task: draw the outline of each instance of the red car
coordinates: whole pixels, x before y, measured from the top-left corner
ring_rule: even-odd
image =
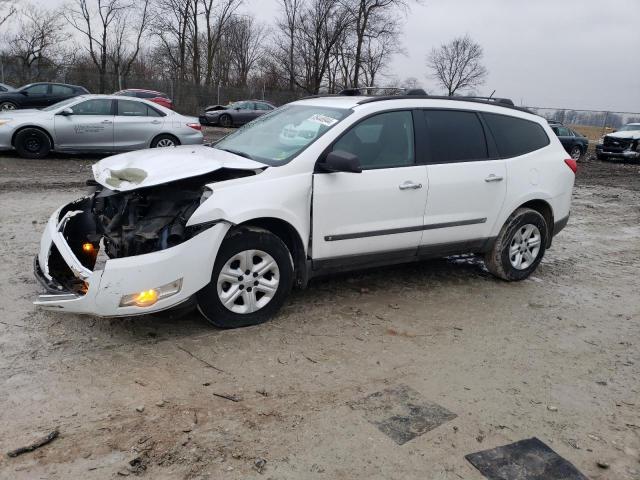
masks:
[[[142,89],[126,89],[114,93],[114,95],[128,96],[133,97],[142,98],[156,103],[172,110],[173,110],[173,105],[172,101],[167,94],[158,91]]]

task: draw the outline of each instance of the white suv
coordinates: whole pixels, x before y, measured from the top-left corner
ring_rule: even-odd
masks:
[[[535,270],[554,237],[568,222],[576,166],[544,119],[519,109],[480,101],[403,96],[386,97],[334,96],[307,99],[288,104],[234,132],[212,147],[193,146],[135,152],[106,158],[95,165],[90,195],[58,209],[49,220],[35,264],[36,275],[49,291],[34,303],[45,308],[104,316],[127,316],[160,311],[196,300],[200,313],[218,327],[238,327],[264,322],[280,308],[293,286],[304,287],[311,278],[329,273],[464,253],[483,254],[488,270],[503,280],[523,280]]]

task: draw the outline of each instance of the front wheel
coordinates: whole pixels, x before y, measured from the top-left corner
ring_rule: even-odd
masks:
[[[508,218],[501,230],[492,248],[485,256],[485,265],[490,272],[497,277],[507,281],[517,281],[525,279],[537,268],[545,253],[548,228],[545,218],[537,211],[527,208],[519,208]]]
[[[241,229],[229,235],[220,248],[213,269],[210,283],[197,293],[198,309],[209,322],[220,328],[235,328],[259,324],[269,320],[280,308],[291,290],[293,282],[293,262],[288,249],[279,237],[263,230]]]
[[[0,102],[0,111],[11,111],[17,109],[17,105],[12,102],[6,101],[4,102]]]
[[[17,133],[14,145],[19,155],[24,158],[33,159],[40,159],[46,157],[49,153],[52,147],[49,136],[42,130],[35,128],[25,128]]]

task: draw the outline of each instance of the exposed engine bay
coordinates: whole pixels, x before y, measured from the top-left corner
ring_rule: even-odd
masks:
[[[205,175],[183,179],[165,184],[121,192],[104,187],[93,180],[87,182],[90,188],[90,195],[69,204],[62,209],[58,221],[69,215],[63,231],[65,239],[75,255],[86,268],[93,270],[101,248],[109,259],[122,258],[164,250],[184,242],[200,232],[201,228],[186,228],[188,219],[212,192],[206,185],[217,182],[254,175],[259,172],[252,170],[239,170],[223,168]],[[49,269],[54,278],[67,288],[78,292],[78,281],[54,246],[49,259]]]

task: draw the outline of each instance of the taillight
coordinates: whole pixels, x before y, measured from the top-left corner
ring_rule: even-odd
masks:
[[[187,126],[196,130],[201,131],[202,128],[200,123],[188,123]]]
[[[578,165],[576,160],[572,159],[565,159],[564,161],[567,165],[573,172],[574,174],[576,173],[578,169]]]

